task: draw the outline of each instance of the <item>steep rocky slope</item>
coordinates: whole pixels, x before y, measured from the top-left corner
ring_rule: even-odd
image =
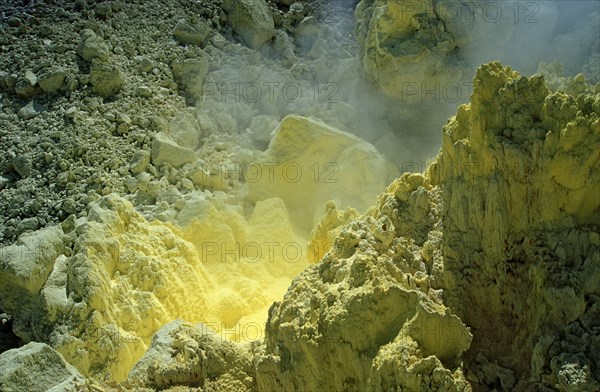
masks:
[[[598,225],[600,221],[600,103],[598,93],[573,96],[548,92],[541,77],[526,78],[498,64],[489,64],[478,69],[471,105],[460,107],[458,113],[444,128],[442,152],[437,162],[428,169],[433,183],[442,185],[444,202],[442,251],[446,271],[441,285],[444,289],[446,302],[472,330],[474,338],[467,360],[484,371],[476,375],[481,382],[494,383],[498,378],[504,387],[528,390],[531,384],[590,390],[598,388],[598,337],[597,333],[599,265],[600,259]],[[491,367],[498,371],[485,371]]]
[[[598,3],[578,0],[576,8],[567,1],[519,2],[433,0],[411,1],[391,0],[361,0],[356,8],[356,33],[361,63],[367,77],[375,83],[387,94],[407,103],[422,104],[425,96],[446,95],[445,99],[450,100],[456,93],[456,87],[464,88],[471,78],[472,70],[480,64],[494,60],[509,64],[523,72],[534,72],[540,60],[563,62],[572,74],[583,72],[595,83],[599,82],[600,53],[600,39],[594,30],[600,21]],[[582,14],[577,18],[572,17],[578,13]]]
[[[24,2],[1,8],[0,112],[0,215],[2,227],[0,254],[0,307],[4,333],[11,329],[19,338],[2,339],[3,347],[24,346],[0,354],[0,390],[337,391],[425,390],[446,391],[594,391],[600,389],[600,88],[593,66],[596,53],[575,70],[593,72],[566,78],[559,63],[539,64],[538,74],[527,78],[497,62],[482,64],[474,74],[456,61],[455,45],[474,48],[480,45],[467,27],[449,23],[440,11],[452,2],[423,2],[419,12],[398,1],[362,0],[356,11],[357,43],[351,38],[353,2],[230,0],[165,2],[151,1]],[[427,155],[428,128],[449,106],[407,101],[401,95],[405,81],[459,82],[474,75],[471,96],[443,126],[440,151],[421,172],[417,163]],[[359,77],[361,71],[389,96],[382,95]],[[510,25],[502,25],[503,40],[516,36]],[[581,37],[584,26],[559,38]]]
[[[303,273],[292,285],[282,302],[273,305],[267,325],[265,360],[259,361],[257,377],[264,389],[313,390],[324,385],[333,391],[341,385],[351,390],[384,390],[401,387],[411,390],[455,390],[499,388],[506,390],[594,390],[598,388],[598,316],[600,245],[600,149],[600,97],[597,93],[574,96],[548,92],[541,77],[526,78],[495,62],[478,68],[471,104],[462,106],[444,128],[442,152],[424,175],[406,174],[394,182],[367,214],[342,227],[332,247],[319,264]],[[464,360],[463,370],[457,370],[458,357]],[[267,371],[267,379],[261,382],[261,373]]]
[[[338,227],[329,223],[328,230],[338,230],[333,244],[321,261],[296,277],[283,299],[270,308],[264,343],[252,348],[229,346],[230,354],[220,353],[219,343],[203,343],[208,330],[190,326],[185,333],[194,355],[254,356],[253,365],[210,371],[199,365],[186,353],[184,363],[165,363],[151,372],[147,353],[130,376],[129,383],[160,387],[170,383],[201,386],[206,382],[227,383],[238,371],[255,381],[240,381],[247,390],[335,390],[341,386],[349,390],[378,390],[401,387],[413,390],[485,390],[492,387],[521,390],[593,390],[598,387],[598,284],[600,263],[598,149],[600,134],[600,96],[582,93],[577,98],[547,91],[540,77],[525,78],[496,62],[478,69],[472,103],[463,106],[444,128],[442,152],[425,174],[405,174],[395,181],[366,214]],[[11,280],[35,294],[37,285],[44,285],[43,296],[51,290],[52,275],[45,281],[43,274],[37,282]],[[119,210],[108,195],[98,205]],[[174,353],[187,351],[170,343]],[[90,288],[102,280],[89,281]],[[173,276],[165,282],[178,282]]]

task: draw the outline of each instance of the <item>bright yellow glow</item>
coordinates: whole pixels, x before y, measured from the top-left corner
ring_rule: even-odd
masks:
[[[268,149],[255,165],[274,168],[273,178],[267,171],[258,181],[246,183],[247,199],[244,203],[228,204],[222,194],[212,197],[203,192],[189,194],[179,201],[176,216],[172,222],[148,222],[128,201],[116,195],[109,195],[90,207],[86,223],[77,228],[76,253],[63,269],[55,267],[46,285],[42,291],[46,309],[51,310],[52,322],[65,325],[64,331],[53,336],[50,343],[84,374],[109,378],[115,381],[125,380],[130,370],[148,348],[154,333],[164,325],[176,319],[205,324],[225,339],[242,342],[262,339],[269,308],[273,302],[281,300],[293,279],[311,262],[316,262],[329,247],[338,227],[358,215],[356,210],[338,211],[334,205],[367,207],[384,186],[390,173],[385,161],[369,143],[313,119],[289,115],[282,123]],[[311,246],[318,254],[308,254],[306,237],[325,210],[329,211],[312,238]],[[297,169],[293,181],[290,172],[280,170],[289,167]],[[328,202],[334,196],[337,203]]]
[[[258,202],[248,218],[226,206],[216,207],[205,199],[204,212],[184,227],[157,221],[149,222],[124,199],[113,194],[92,207],[87,222],[80,226],[75,255],[67,268],[59,267],[67,259],[59,259],[41,294],[46,308],[52,310],[50,322],[68,322],[64,333],[54,333],[52,345],[84,374],[105,377],[118,381],[125,380],[129,371],[146,351],[155,332],[170,321],[181,319],[194,323],[202,322],[226,339],[237,341],[262,339],[269,306],[282,298],[292,278],[308,264],[305,251],[306,241],[294,235],[283,201],[275,198]]]
[[[182,237],[194,245],[198,252],[200,259],[198,266],[211,279],[214,289],[206,293],[207,304],[214,318],[209,320],[200,318],[196,321],[208,322],[213,329],[221,330],[223,336],[237,341],[251,339],[262,333],[270,305],[283,296],[292,278],[302,271],[308,264],[306,253],[306,240],[295,235],[283,202],[278,198],[258,202],[251,216],[248,220],[235,211],[211,209],[202,219],[194,222],[183,231]]]

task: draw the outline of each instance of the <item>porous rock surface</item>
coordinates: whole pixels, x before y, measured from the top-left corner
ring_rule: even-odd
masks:
[[[0,307],[11,314],[13,332],[29,345],[0,354],[0,363],[25,363],[4,373],[9,378],[49,359],[34,379],[13,377],[17,389],[48,389],[77,378],[76,390],[366,390],[595,390],[599,389],[600,249],[599,93],[582,75],[565,79],[557,65],[540,66],[543,76],[524,77],[494,62],[478,69],[470,104],[462,105],[443,129],[442,150],[424,174],[408,173],[396,179],[377,199],[371,198],[383,184],[384,159],[370,144],[347,133],[361,124],[350,103],[362,85],[348,84],[358,66],[353,50],[334,28],[319,28],[319,2],[207,1],[156,2],[70,2],[56,9],[38,1],[2,10],[0,73],[0,149],[1,234]],[[358,42],[363,70],[388,94],[395,95],[406,78],[459,77],[451,55],[460,33],[434,16],[437,2],[423,2],[430,12],[392,18],[402,2],[363,0],[357,10]],[[235,169],[235,164],[267,164],[282,157],[307,164],[322,153],[348,165],[368,157],[379,178],[349,171],[345,200],[314,187],[301,194],[276,185],[269,191],[280,197],[265,200]],[[278,239],[303,244],[294,231],[298,216],[313,223],[320,204],[326,212],[312,233],[308,247],[311,266],[232,255],[206,252],[206,238],[233,246]],[[308,94],[299,99],[228,102],[218,87],[240,68],[239,83],[295,82]],[[314,98],[314,82],[338,81],[340,106]],[[377,147],[384,146],[394,115],[380,108],[370,126],[382,131]],[[266,327],[249,343],[227,332],[235,324],[262,325]],[[346,142],[321,151],[313,144],[333,136]],[[226,327],[215,334],[199,323],[208,319]],[[356,204],[374,204],[363,216],[349,207]],[[286,137],[303,143],[300,153],[285,143]],[[302,200],[313,206],[309,214],[297,213]],[[359,185],[372,184],[367,195]]]
[[[585,16],[565,30],[561,28],[560,14],[569,13],[569,5],[561,2],[546,2],[533,4],[519,3],[491,2],[483,0],[469,1],[440,0],[407,1],[399,0],[360,0],[355,11],[356,23],[355,30],[359,47],[359,57],[366,76],[390,96],[398,98],[405,103],[422,104],[427,95],[445,87],[462,88],[469,82],[473,67],[492,60],[507,62],[524,72],[533,72],[540,58],[561,58],[568,66],[573,74],[585,72],[596,84],[599,80],[598,68],[600,59],[597,35],[589,30],[597,26],[599,16],[597,7],[590,5]],[[531,41],[539,42],[536,46],[529,45]],[[587,3],[579,3],[584,8]]]
[[[83,383],[83,377],[73,366],[66,362],[62,356],[46,344],[32,342],[19,349],[8,350],[0,354],[0,388],[6,392],[15,392],[26,391],[37,392],[52,391],[56,392],[63,391],[77,391],[78,386]]]
[[[132,370],[129,375],[129,382],[133,385],[146,385],[161,389],[181,383],[210,390],[252,391],[257,390],[252,361],[252,347],[247,344],[243,346],[224,340],[202,324],[194,325],[177,320],[166,325],[157,332],[153,338],[149,349]]]
[[[334,199],[341,208],[351,207],[363,211],[376,199],[376,189],[383,189],[398,173],[371,144],[356,136],[339,130],[317,119],[291,115],[283,119],[276,130],[267,150],[248,169],[246,185],[250,200],[261,200],[267,197],[279,197],[284,201],[297,227],[310,232],[322,214],[324,203]],[[371,173],[380,173],[372,177]],[[362,165],[355,165],[360,161]]]
[[[442,152],[428,172],[433,183],[442,186],[444,236],[441,247],[446,271],[440,283],[444,289],[446,302],[472,330],[474,338],[466,360],[472,364],[473,379],[486,384],[501,383],[505,389],[528,390],[544,386],[568,390],[593,390],[598,388],[598,348],[600,343],[597,326],[599,285],[600,161],[600,95],[596,93],[573,96],[548,92],[541,77],[526,78],[496,62],[478,68],[471,104],[462,106],[444,128]]]
[[[455,56],[457,40],[452,31],[448,31],[446,23],[438,16],[438,12],[443,3],[431,0],[420,2],[410,2],[379,0],[361,0],[356,9],[356,33],[360,50],[359,55],[365,73],[387,93],[393,96],[401,96],[406,90],[406,84],[428,80],[432,84],[461,80],[462,70]]]
[[[338,233],[326,256],[295,279],[285,296],[270,308],[264,342],[254,349],[256,390],[314,390],[319,389],[378,390],[401,387],[410,390],[486,390],[494,385],[514,390],[593,390],[597,388],[597,335],[599,238],[597,184],[597,150],[589,146],[598,143],[598,96],[583,94],[576,98],[560,93],[549,93],[539,77],[525,78],[495,62],[480,67],[474,80],[476,87],[472,103],[462,106],[444,129],[444,148],[425,174],[405,174],[395,181],[364,216],[346,219],[337,211],[337,220],[325,217],[323,227]],[[566,163],[587,175],[566,185],[560,171]],[[504,214],[512,219],[494,218],[495,227],[486,227],[485,214]],[[520,208],[536,212],[511,216],[509,210]],[[572,111],[557,110],[557,101],[568,102]],[[456,204],[455,196],[472,202]],[[517,105],[510,115],[502,110]],[[558,209],[548,205],[553,202],[562,203]],[[546,132],[523,131],[540,128]],[[329,206],[331,217],[336,206]],[[564,164],[552,166],[557,159]]]

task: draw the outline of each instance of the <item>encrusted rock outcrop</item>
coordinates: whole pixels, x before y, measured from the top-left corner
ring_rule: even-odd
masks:
[[[444,234],[441,248],[445,271],[439,285],[444,289],[445,302],[472,330],[474,339],[466,358],[473,371],[473,380],[486,386],[499,382],[506,388],[529,391],[542,386],[562,389],[594,390],[598,388],[600,336],[598,326],[600,302],[600,93],[585,93],[575,96],[547,92],[542,76],[525,77],[496,62],[480,66],[475,77],[471,103],[460,107],[457,114],[444,127],[442,152],[427,174],[432,183],[442,188],[443,209],[441,216]]]

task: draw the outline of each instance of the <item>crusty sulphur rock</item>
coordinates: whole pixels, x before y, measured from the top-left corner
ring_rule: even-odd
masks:
[[[178,167],[191,162],[195,159],[195,154],[194,150],[179,145],[168,136],[160,133],[154,135],[151,152],[152,163],[158,166],[167,163],[174,167]]]
[[[196,20],[181,19],[177,23],[173,31],[173,38],[182,44],[202,45],[208,37],[211,31],[208,23],[203,20]]]
[[[428,356],[423,358],[417,343],[411,337],[401,337],[383,348],[373,362],[371,369],[370,387],[369,391],[376,392],[381,391],[394,390],[400,387],[400,390],[415,391],[425,390],[430,391],[447,391],[451,392],[471,390],[469,383],[465,378],[444,368],[437,356]]]
[[[409,102],[418,102],[422,100],[421,91],[423,87],[421,83],[426,82],[430,88],[438,83],[443,84],[460,80],[462,72],[455,57],[457,42],[452,32],[446,28],[451,25],[443,20],[449,14],[439,11],[446,0],[439,2],[432,0],[413,2],[386,0],[362,0],[358,5],[355,12],[356,20],[356,32],[362,66],[368,78],[378,85],[385,93]],[[459,2],[452,2],[453,7],[466,14],[469,10]]]
[[[90,29],[84,29],[82,33],[81,38],[79,45],[77,49],[78,54],[85,60],[89,62],[95,59],[99,59],[103,61],[108,60],[109,56],[109,50],[107,45],[104,40],[100,37],[96,35],[94,31]]]
[[[559,92],[549,93],[541,76],[527,78],[498,63],[481,65],[476,74],[471,102],[460,107],[457,114],[444,127],[442,152],[427,173],[431,183],[442,187],[444,204],[442,218],[444,233],[441,250],[443,254],[445,273],[441,282],[446,294],[446,304],[458,314],[466,324],[478,331],[466,359],[481,383],[503,382],[505,387],[517,390],[531,390],[538,386],[553,387],[571,373],[583,377],[564,390],[598,390],[598,376],[591,376],[598,365],[597,345],[600,337],[596,324],[589,321],[598,316],[600,293],[600,248],[597,240],[600,221],[600,94],[581,94],[576,97]],[[492,368],[509,369],[513,376],[507,376],[505,371],[488,371]]]
[[[359,58],[366,76],[387,94],[404,102],[421,104],[427,101],[442,100],[456,102],[454,92],[467,90],[468,82],[465,78],[470,74],[472,68],[491,60],[511,61],[520,69],[531,69],[536,65],[535,60],[544,57],[546,50],[554,51],[546,42],[558,18],[558,13],[551,7],[543,4],[535,11],[544,23],[514,23],[518,18],[513,3],[478,0],[469,1],[437,0],[404,1],[398,0],[361,0],[356,8],[355,16],[356,20],[355,30],[359,49]],[[530,40],[539,41],[540,45],[528,47],[528,56],[514,56],[524,50],[519,43],[522,36],[527,36]],[[582,40],[570,37],[574,42]],[[507,17],[515,14],[515,18]]]
[[[118,93],[125,83],[125,75],[121,69],[116,65],[103,62],[95,59],[92,62],[90,69],[90,82],[92,85],[92,89],[95,93],[104,98],[110,97]]]
[[[406,174],[394,181],[365,215],[336,228],[340,215],[331,207],[312,238],[326,238],[330,229],[338,233],[320,262],[296,278],[285,297],[270,309],[264,350],[258,353],[257,376],[259,390],[438,390],[470,390],[495,384],[507,389],[522,391],[549,388],[564,390],[598,390],[600,383],[597,375],[600,303],[600,169],[600,95],[583,93],[576,97],[546,91],[542,77],[527,78],[494,62],[478,68],[471,103],[463,106],[444,128],[442,152],[425,174]]]
[[[321,260],[325,254],[332,246],[335,239],[343,227],[349,223],[353,219],[360,215],[355,209],[351,208],[342,211],[338,210],[334,201],[327,201],[325,209],[325,213],[315,228],[312,230],[307,248],[309,259],[311,262],[315,263]]]
[[[23,235],[12,245],[0,248],[0,298],[2,302],[0,307],[7,312],[16,316],[13,328],[18,335],[27,341],[32,340],[41,333],[41,326],[32,321],[41,316],[36,308],[35,300],[53,270],[54,263],[58,256],[65,252],[64,235],[60,227],[56,226],[40,230],[30,234]],[[17,317],[21,314],[27,317]]]
[[[190,59],[183,61],[174,62],[172,65],[173,75],[176,81],[186,93],[188,95],[194,99],[200,99],[202,96],[204,79],[208,71],[208,61],[205,55],[203,55],[196,59]]]
[[[0,354],[0,389],[4,392],[17,392],[76,391],[78,383],[83,381],[81,374],[71,365],[67,363],[61,355],[49,346],[43,343],[32,342],[20,348],[8,350]]]
[[[333,199],[340,208],[346,208],[350,206],[363,211],[374,202],[376,195],[382,191],[388,182],[394,176],[394,171],[373,146],[360,138],[332,127],[318,119],[289,115],[282,120],[265,153],[255,162],[243,168],[242,174],[245,178],[250,200],[261,200],[271,197],[281,198],[288,209],[295,225],[308,234],[323,213],[325,204]]]
[[[331,202],[319,230],[323,233],[315,237],[325,237],[330,228],[338,233],[329,250],[317,264],[310,267],[294,280],[285,297],[271,308],[266,329],[265,348],[257,354],[257,379],[260,390],[333,390],[372,391],[405,389],[409,390],[468,391],[470,387],[462,371],[461,356],[469,347],[472,337],[468,329],[452,311],[444,305],[439,292],[433,288],[444,265],[439,253],[427,259],[422,256],[427,248],[439,246],[441,234],[439,224],[440,190],[432,187],[428,180],[420,174],[405,174],[391,184],[375,206],[361,217],[356,217],[340,227],[336,227],[339,220],[345,220],[355,214],[345,217],[336,211]]]
[[[472,337],[465,325],[442,304],[439,296],[429,288],[432,265],[426,265],[420,256],[422,243],[403,236],[408,234],[401,225],[412,217],[420,221],[415,227],[426,237],[435,235],[435,214],[414,216],[411,210],[412,201],[398,201],[391,192],[382,206],[351,222],[341,230],[331,249],[318,264],[309,268],[294,280],[283,300],[274,304],[270,311],[266,329],[266,348],[258,354],[257,375],[259,390],[334,390],[371,391],[405,389],[412,390],[470,390],[460,367],[461,354],[468,349]],[[422,183],[412,191],[423,193],[426,205],[433,205],[436,199]],[[404,350],[408,356],[397,355]]]
[[[263,0],[224,0],[223,7],[228,14],[228,22],[237,34],[239,34],[247,45],[253,49],[258,49],[268,41],[275,35],[275,31],[273,17],[267,3]]]
[[[59,257],[50,276],[40,294],[45,314],[41,313],[39,322],[52,332],[37,337],[46,339],[84,374],[108,373],[112,379],[121,380],[125,378],[129,369],[145,351],[152,335],[160,326],[177,317],[195,320],[209,316],[204,293],[212,287],[210,280],[198,269],[198,257],[193,247],[181,239],[168,227],[159,224],[151,225],[126,201],[114,195],[102,199],[89,210],[87,221],[77,227],[73,254],[70,258]]]
[[[283,202],[277,198],[258,202],[249,218],[233,209],[218,209],[209,202],[199,209],[197,204],[183,205],[179,219],[187,223],[183,230],[158,222],[149,222],[127,201],[115,194],[111,194],[90,205],[87,217],[64,225],[67,235],[59,225],[24,236],[12,246],[0,248],[0,307],[14,315],[14,332],[27,341],[43,341],[58,351],[84,375],[122,381],[146,350],[154,333],[166,323],[179,318],[195,323],[202,322],[226,339],[246,341],[261,339],[269,306],[285,292],[291,278],[299,273],[307,263],[303,242],[295,236]]]
[[[202,272],[196,270],[199,258],[194,248],[180,238],[168,226],[150,224],[124,200],[114,195],[102,199],[90,209],[87,220],[80,222],[71,235],[76,235],[71,256],[66,250],[63,243],[64,237],[59,226],[47,229],[20,240],[23,244],[3,249],[3,263],[6,267],[0,276],[3,293],[1,306],[15,316],[15,332],[27,340],[46,341],[85,375],[98,374],[117,380],[124,380],[129,369],[144,353],[152,335],[159,327],[177,317],[195,320],[205,317],[210,318],[204,295],[213,286]]]
[[[204,324],[194,325],[177,320],[166,325],[157,332],[153,338],[149,349],[131,371],[128,378],[131,384],[144,385],[161,389],[179,385],[192,385],[206,388],[212,390],[233,390],[243,392],[255,391],[254,369],[249,345],[236,344],[223,339]]]

